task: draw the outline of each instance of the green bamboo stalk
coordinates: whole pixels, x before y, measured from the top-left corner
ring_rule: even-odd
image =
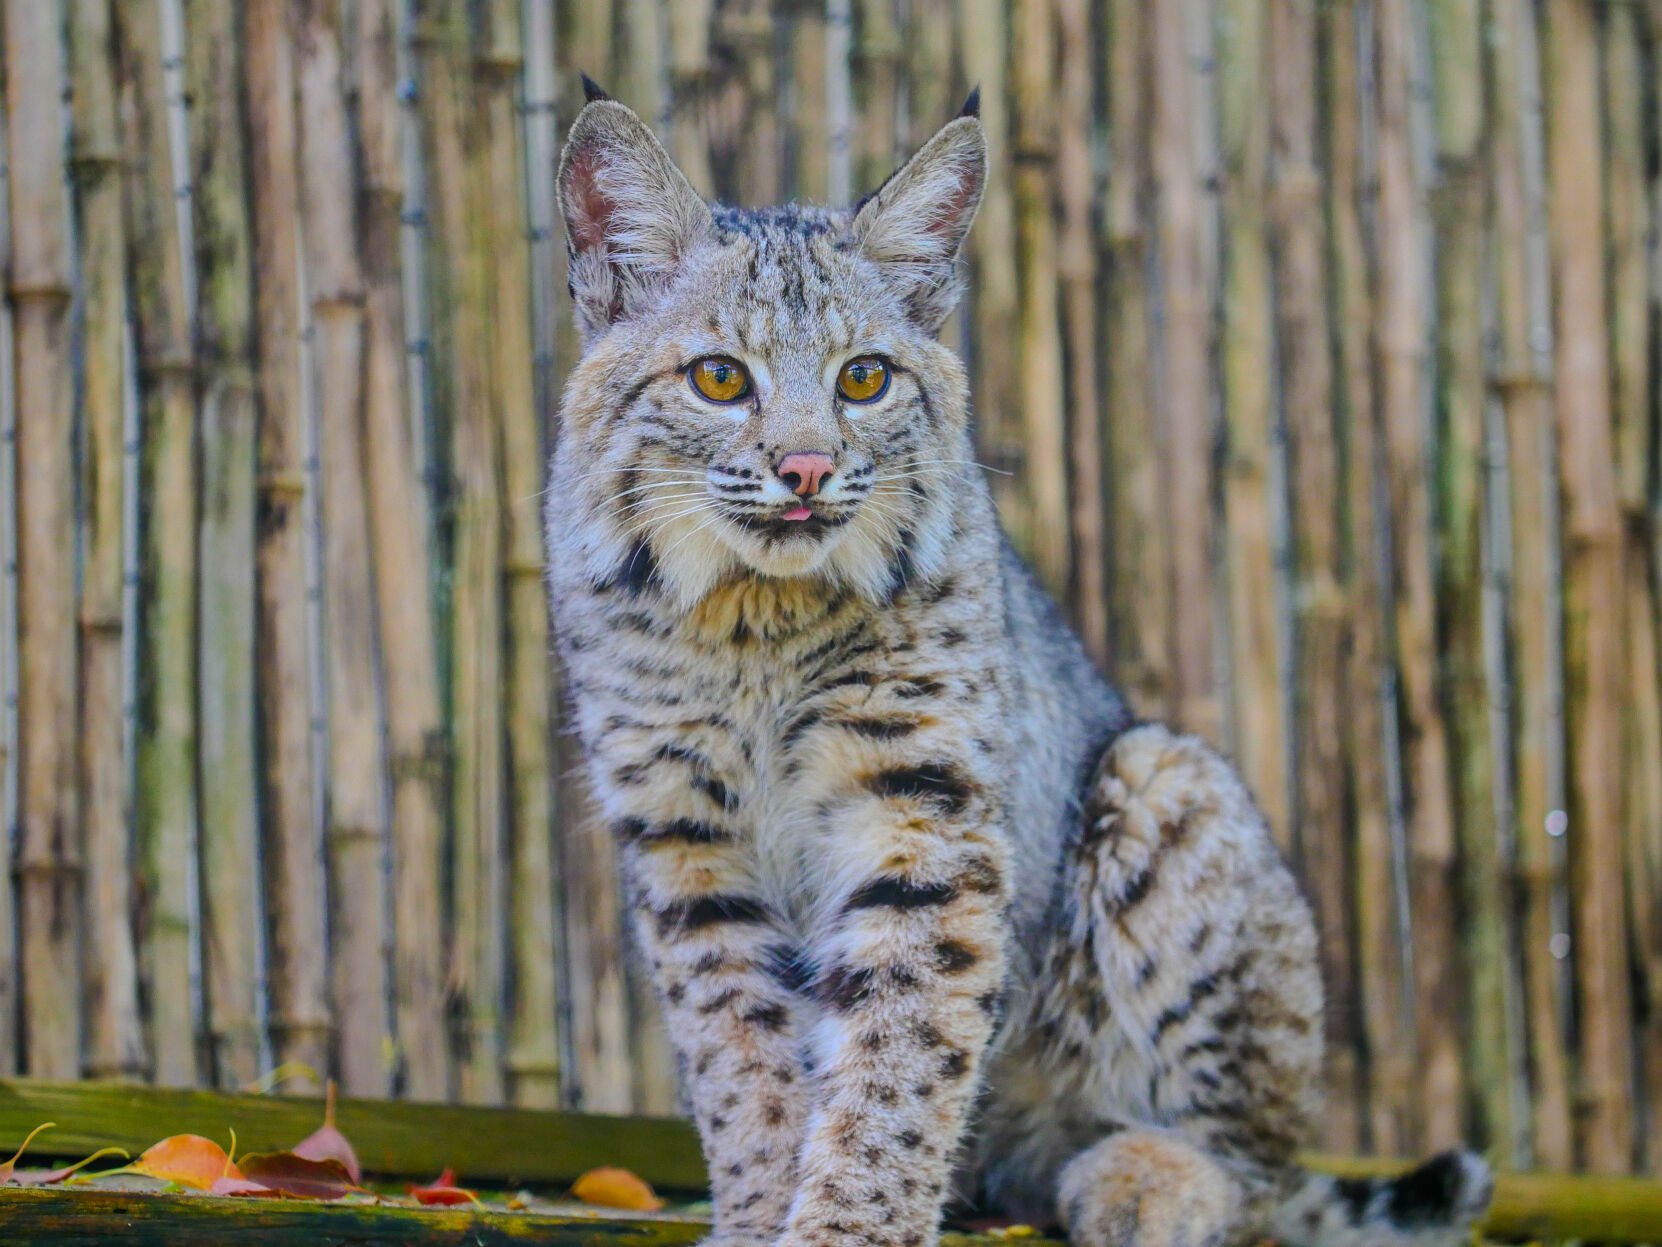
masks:
[[[400,84],[410,73],[395,0],[362,0],[352,50],[356,75],[360,184],[359,209],[365,303],[363,448],[385,704],[391,807],[394,1019],[405,1095],[422,1100],[448,1099],[453,1085],[445,1007],[442,881],[444,848],[446,753],[439,688],[432,594],[432,520],[423,473],[427,386],[422,293],[423,251],[419,142],[414,115],[400,100]]]
[[[10,0],[3,16],[11,242],[9,293],[14,316],[18,599],[19,793],[16,867],[23,1026],[20,1038],[29,1073],[74,1078],[80,1074],[82,991],[78,962],[83,854],[76,751],[72,729],[78,714],[76,615],[71,273],[61,100],[65,77],[57,9]]]
[[[81,286],[81,401],[85,438],[82,462],[82,541],[85,552],[80,621],[80,766],[86,857],[84,920],[86,935],[85,1072],[94,1078],[140,1078],[148,1065],[138,1002],[138,969],[131,922],[130,770],[126,750],[123,591],[126,504],[123,477],[128,364],[125,229],[119,167],[121,148],[115,93],[117,80],[108,0],[77,0],[68,13],[72,105],[71,166],[74,183]]]
[[[1622,599],[1622,537],[1610,401],[1599,102],[1598,32],[1592,6],[1572,0],[1549,0],[1545,27],[1550,231],[1555,298],[1557,408],[1564,529],[1565,678],[1570,758],[1569,839],[1580,1040],[1577,1099],[1581,1161],[1595,1172],[1625,1172],[1633,1151],[1632,1019],[1626,944],[1621,813],[1622,707],[1629,694],[1621,612],[1610,609]]]
[[[1219,123],[1221,132],[1223,241],[1220,384],[1227,446],[1223,481],[1224,559],[1229,598],[1232,688],[1228,739],[1283,851],[1291,850],[1293,829],[1290,806],[1284,622],[1278,613],[1278,514],[1285,471],[1274,398],[1275,310],[1266,204],[1268,194],[1271,91],[1268,7],[1229,0],[1219,12]],[[1277,73],[1286,73],[1278,47],[1274,61]]]
[[[185,73],[196,111],[191,161],[200,298],[196,331],[201,411],[201,583],[198,610],[200,649],[202,928],[204,989],[213,1081],[222,1086],[246,1085],[258,1075],[262,1044],[261,1003],[258,999],[260,898],[255,745],[254,598],[256,400],[253,371],[253,265],[243,135],[241,26],[234,6],[221,0],[189,0]]]
[[[388,849],[384,731],[377,678],[378,656],[371,561],[363,438],[365,299],[359,256],[353,152],[343,91],[340,39],[341,14],[336,0],[304,0],[294,11],[296,27],[301,208],[314,373],[307,380],[321,466],[322,578],[328,737],[325,832],[330,871],[331,986],[336,1020],[336,1067],[343,1086],[357,1095],[384,1095],[389,1090],[386,944],[387,902],[383,867]]]
[[[1371,1150],[1396,1154],[1410,1150],[1421,1109],[1409,980],[1406,849],[1400,816],[1400,782],[1394,762],[1394,705],[1390,693],[1385,632],[1388,570],[1383,556],[1385,519],[1375,502],[1383,495],[1383,446],[1372,372],[1372,327],[1375,315],[1364,229],[1364,137],[1373,124],[1372,97],[1363,95],[1359,57],[1364,15],[1348,0],[1320,9],[1322,94],[1327,112],[1324,199],[1329,222],[1327,312],[1333,350],[1333,396],[1344,476],[1341,513],[1341,561],[1349,634],[1342,678],[1348,712],[1343,719],[1346,786],[1355,833],[1354,907],[1361,1028],[1368,1051],[1366,1137]]]
[[[192,996],[193,868],[197,819],[196,643],[197,509],[196,404],[192,328],[191,257],[186,256],[178,228],[168,117],[161,5],[153,1],[114,7],[122,68],[126,149],[136,155],[129,167],[127,203],[143,435],[143,496],[149,500],[144,533],[139,671],[136,830],[147,894],[145,928],[140,932],[155,1080],[165,1085],[192,1085],[198,1070]]]
[[[251,0],[244,8],[250,182],[253,206],[259,401],[257,536],[257,700],[260,710],[262,835],[269,938],[270,1025],[275,1059],[326,1069],[331,1025],[324,951],[326,944],[325,879],[315,796],[310,726],[312,716],[306,598],[302,402],[299,386],[299,201],[293,45],[285,0]]]
[[[1437,187],[1432,193],[1437,255],[1437,502],[1440,640],[1439,691],[1448,728],[1453,804],[1460,854],[1460,927],[1468,983],[1469,1023],[1464,1029],[1467,1070],[1476,1117],[1474,1143],[1502,1147],[1501,1155],[1516,1159],[1511,1080],[1517,1063],[1507,1025],[1511,993],[1502,894],[1484,646],[1485,508],[1485,389],[1481,295],[1483,287],[1483,213],[1487,190],[1480,149],[1485,135],[1479,0],[1439,0],[1431,6],[1430,46],[1436,110]]]

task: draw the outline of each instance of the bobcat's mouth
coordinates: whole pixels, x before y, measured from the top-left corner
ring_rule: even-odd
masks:
[[[733,517],[739,526],[769,542],[789,541],[795,539],[817,540],[848,523],[853,517],[852,509],[833,512],[796,505],[777,513],[759,514],[752,513]],[[801,511],[809,511],[806,516],[795,518]]]

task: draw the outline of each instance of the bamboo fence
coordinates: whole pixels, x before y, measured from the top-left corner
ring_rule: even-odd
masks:
[[[292,1060],[362,1096],[674,1112],[674,1063],[629,948],[609,837],[590,820],[562,717],[541,580],[538,505],[560,388],[575,351],[552,176],[585,70],[656,125],[696,186],[724,200],[848,199],[873,186],[978,84],[992,175],[968,256],[972,293],[945,332],[971,363],[981,456],[1012,533],[1140,710],[1210,736],[1237,757],[1315,906],[1328,988],[1327,1148],[1401,1153],[1471,1137],[1505,1164],[1662,1172],[1662,0],[367,0],[4,0],[0,173],[0,796],[10,867],[0,894],[0,1073],[235,1087]]]

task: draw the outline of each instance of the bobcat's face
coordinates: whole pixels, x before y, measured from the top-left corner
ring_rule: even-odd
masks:
[[[550,517],[552,548],[583,559],[592,578],[656,576],[689,603],[738,570],[778,577],[817,575],[881,598],[944,544],[950,484],[967,458],[967,402],[962,367],[934,334],[957,296],[952,263],[979,196],[984,159],[979,124],[971,116],[955,120],[856,213],[796,206],[750,211],[705,206],[642,124],[621,104],[592,102],[574,124],[560,175],[572,251],[572,284],[586,348],[566,387]]]

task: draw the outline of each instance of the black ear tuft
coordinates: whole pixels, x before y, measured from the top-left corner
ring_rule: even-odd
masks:
[[[589,103],[612,99],[610,95],[591,78],[585,73],[580,74],[584,92],[585,102]]]
[[[978,83],[970,93],[964,104],[956,116],[960,118],[964,117],[979,118],[980,110],[980,88]]]

